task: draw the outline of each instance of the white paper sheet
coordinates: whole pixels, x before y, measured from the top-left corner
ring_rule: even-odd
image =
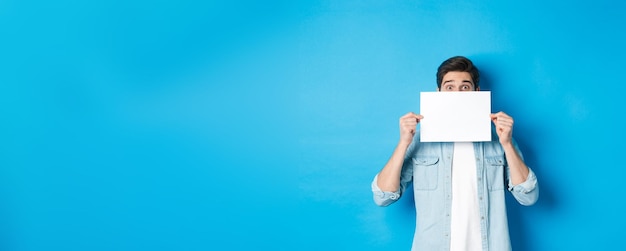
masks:
[[[420,142],[472,142],[491,141],[491,95],[490,91],[471,91],[469,92],[420,92],[420,114],[425,117],[419,122],[420,130]]]

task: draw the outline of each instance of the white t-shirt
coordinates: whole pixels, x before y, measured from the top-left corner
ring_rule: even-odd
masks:
[[[471,142],[455,142],[452,166],[452,191],[451,214],[451,242],[450,251],[478,251],[482,250],[480,219],[477,191],[477,184],[476,163],[473,145]]]

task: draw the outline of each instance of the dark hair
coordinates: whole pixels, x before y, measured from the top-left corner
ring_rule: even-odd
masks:
[[[437,76],[437,87],[441,88],[442,81],[445,74],[449,72],[468,72],[471,76],[475,89],[479,88],[479,70],[474,65],[471,60],[465,57],[461,56],[456,56],[448,59],[443,62],[438,68],[436,78]]]

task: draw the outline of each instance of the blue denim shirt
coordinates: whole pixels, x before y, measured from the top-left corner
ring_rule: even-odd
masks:
[[[453,151],[453,143],[420,142],[418,132],[407,150],[401,174],[399,191],[391,192],[381,191],[377,184],[377,175],[371,185],[375,203],[380,206],[387,206],[397,201],[409,185],[413,184],[416,212],[416,229],[413,240],[412,251],[441,251],[450,249],[450,242],[452,185],[451,174]],[[536,176],[531,169],[525,183],[513,186],[509,178],[508,165],[502,148],[495,134],[491,142],[473,142],[476,161],[480,218],[483,250],[498,251],[511,250],[505,201],[505,185],[519,203],[523,205],[532,205],[537,201],[539,192]],[[517,145],[514,140],[515,149],[522,156]]]

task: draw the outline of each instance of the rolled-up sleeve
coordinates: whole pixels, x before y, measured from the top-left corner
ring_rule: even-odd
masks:
[[[538,184],[537,179],[533,171],[529,167],[529,173],[527,177],[525,182],[515,185],[512,184],[511,180],[509,180],[508,189],[519,203],[523,205],[528,206],[533,205],[538,200],[539,192],[539,188]]]
[[[374,202],[379,206],[387,206],[394,203],[395,202],[401,197],[401,193],[400,191],[392,192],[387,192],[383,191],[378,187],[377,182],[378,175],[377,174],[371,184],[371,188],[373,193]]]

